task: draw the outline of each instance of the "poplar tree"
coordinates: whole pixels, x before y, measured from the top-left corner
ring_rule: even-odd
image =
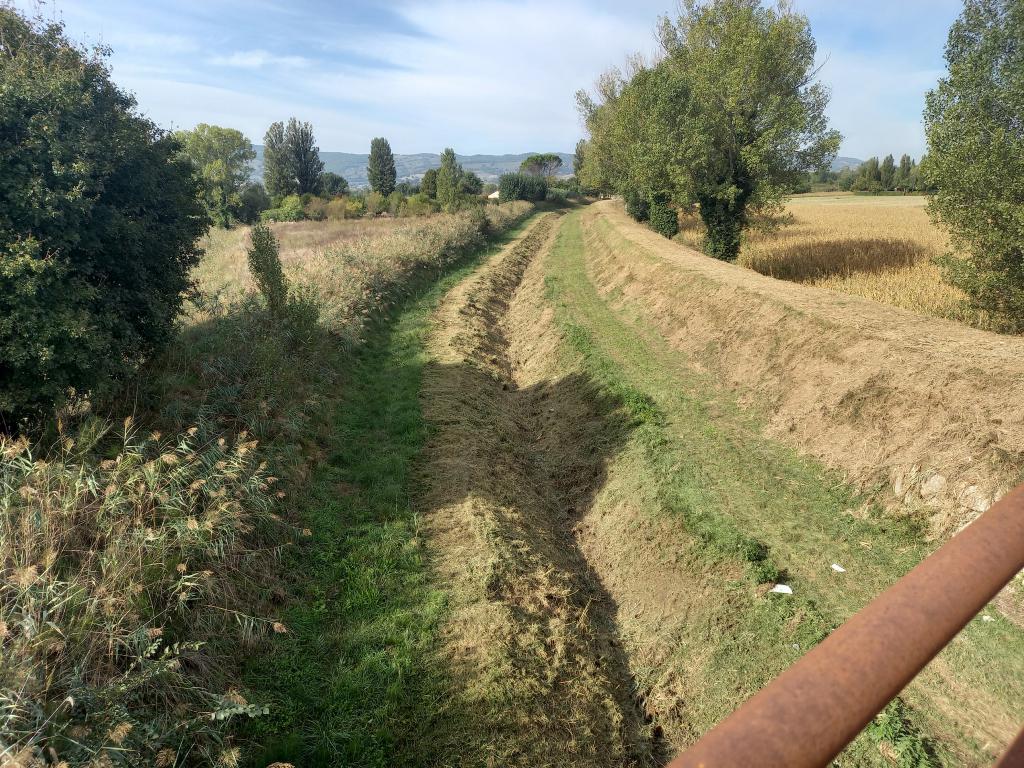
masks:
[[[394,156],[387,138],[380,137],[372,139],[367,169],[368,180],[372,190],[386,197],[395,190],[397,177]]]

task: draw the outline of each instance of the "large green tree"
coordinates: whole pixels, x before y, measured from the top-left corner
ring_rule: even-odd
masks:
[[[975,307],[989,312],[998,324],[1008,330],[1024,331],[1024,4],[1016,0],[967,0],[962,14],[950,30],[945,53],[949,73],[926,98],[925,121],[929,153],[922,161],[927,184],[937,190],[929,203],[932,215],[949,233],[960,255],[948,254],[942,262],[947,279],[964,290]]]
[[[323,163],[319,156],[312,125],[292,117],[287,124],[276,122],[269,127],[264,139],[264,182],[269,195],[280,197],[296,194],[319,194],[322,190]]]
[[[395,190],[397,177],[394,156],[387,138],[379,137],[372,139],[367,168],[368,181],[372,190],[384,196],[388,196]]]
[[[532,175],[545,177],[545,178],[553,176],[563,165],[563,161],[560,156],[554,153],[544,153],[542,154],[532,154],[522,161],[520,167],[520,171]]]
[[[325,195],[336,197],[347,194],[349,190],[349,184],[347,180],[339,174],[332,172],[324,172],[322,176],[322,190]]]
[[[886,191],[891,191],[895,188],[896,167],[893,155],[889,154],[883,160],[879,168],[880,182],[882,189]]]
[[[447,148],[441,153],[441,164],[436,177],[436,198],[444,210],[451,211],[457,207],[460,191],[460,183],[463,176],[462,166],[458,163],[456,155],[453,149]]]
[[[431,199],[435,199],[437,195],[437,176],[438,170],[434,168],[430,168],[423,175],[420,186],[421,192]]]
[[[233,219],[237,218],[242,204],[241,193],[252,172],[251,164],[256,155],[251,143],[239,130],[201,123],[190,131],[180,131],[175,134],[186,154],[195,166],[204,183],[203,201],[212,220],[224,227],[230,226]]]
[[[599,85],[599,99],[581,95],[580,104],[591,136],[582,174],[584,182],[612,188],[621,194],[633,194],[688,207],[697,203],[706,231],[705,249],[710,255],[732,261],[739,253],[742,233],[756,213],[778,213],[784,194],[803,181],[806,173],[828,165],[838,150],[840,134],[828,129],[826,117],[827,89],[815,81],[815,43],[806,18],[790,10],[788,4],[767,8],[758,0],[686,0],[677,19],[662,18],[659,35],[665,55],[652,67],[634,61],[629,79],[612,70]]]
[[[201,184],[178,141],[138,114],[134,99],[111,81],[102,50],[87,51],[68,41],[61,25],[31,22],[9,7],[0,6],[0,349],[0,427],[9,431],[43,415],[72,392],[81,395],[117,378],[168,340],[200,253],[197,242],[209,224],[200,199]]]

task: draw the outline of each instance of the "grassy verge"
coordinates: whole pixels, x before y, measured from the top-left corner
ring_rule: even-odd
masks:
[[[551,257],[549,289],[568,342],[583,359],[589,375],[631,408],[639,425],[599,503],[610,509],[628,500],[670,525],[685,566],[706,596],[690,603],[686,622],[676,627],[673,643],[679,650],[665,663],[641,673],[641,683],[656,688],[664,676],[681,676],[692,693],[683,729],[690,738],[704,731],[917,562],[929,549],[915,526],[865,507],[853,491],[820,466],[763,437],[758,419],[743,410],[720,385],[696,371],[616,297],[600,296],[589,279],[585,256],[596,241],[588,239],[578,215],[568,216]],[[842,765],[884,764],[889,757],[902,765],[983,764],[990,749],[973,736],[997,724],[1002,731],[1024,699],[1024,683],[1014,661],[1024,650],[1021,633],[999,618],[991,622],[975,621],[906,694],[898,712],[856,742],[840,761]],[[794,587],[793,597],[766,596],[757,583],[777,579]],[[979,709],[967,713],[949,698],[951,686],[971,693]],[[895,747],[875,745],[898,731]],[[830,569],[834,561],[847,569],[844,575]]]
[[[280,637],[269,654],[251,660],[244,680],[254,698],[269,705],[270,715],[253,722],[246,736],[263,745],[253,753],[253,766],[281,760],[304,766],[430,765],[431,733],[441,677],[427,662],[445,606],[445,595],[428,582],[414,504],[413,466],[427,436],[419,402],[429,316],[442,294],[476,264],[475,258],[372,324],[362,345],[348,358],[342,397],[333,405],[326,460],[313,472],[308,491],[294,502],[311,534],[304,546],[285,557],[284,568],[291,576],[281,598],[288,633]],[[515,237],[525,224],[505,237]]]

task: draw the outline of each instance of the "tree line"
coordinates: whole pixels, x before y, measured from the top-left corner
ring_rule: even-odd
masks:
[[[815,191],[846,191],[875,193],[886,192],[912,193],[933,191],[922,171],[922,166],[908,154],[902,154],[898,165],[895,161],[894,156],[890,154],[880,161],[878,157],[872,157],[857,166],[845,168],[838,171],[824,169],[808,174],[803,184],[797,186],[793,191],[797,193]]]
[[[697,212],[705,229],[704,250],[711,256],[731,261],[739,254],[745,229],[775,219],[786,196],[817,183],[862,192],[927,192],[933,221],[948,230],[957,251],[939,259],[946,280],[965,291],[972,306],[989,314],[995,328],[1024,331],[1024,25],[1024,4],[1011,0],[967,0],[946,44],[947,75],[928,93],[924,118],[929,153],[918,164],[908,155],[870,159],[858,168],[830,172],[841,136],[826,124],[827,89],[816,81],[815,44],[807,19],[784,3],[769,7],[759,0],[684,0],[678,17],[658,20],[659,54],[654,62],[633,58],[625,74],[615,67],[599,78],[594,95],[581,90],[576,99],[589,136],[577,146],[577,175],[583,187],[622,196],[628,212],[670,238],[677,233],[679,212]]]
[[[676,19],[659,19],[660,57],[652,64],[635,57],[626,74],[613,67],[598,81],[596,97],[581,90],[576,99],[590,137],[579,149],[581,185],[622,195],[632,216],[652,222],[666,237],[675,235],[677,209],[695,209],[704,223],[707,253],[731,261],[739,254],[742,233],[755,219],[780,212],[783,197],[809,172],[826,167],[839,151],[840,133],[828,128],[825,114],[828,90],[815,80],[815,42],[806,19],[785,6],[765,7],[757,0],[718,0],[704,4],[688,0]]]

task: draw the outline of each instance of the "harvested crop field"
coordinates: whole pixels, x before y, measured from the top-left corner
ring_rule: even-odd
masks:
[[[748,232],[738,264],[769,276],[857,296],[929,316],[952,320],[985,329],[989,322],[985,314],[964,306],[965,294],[943,281],[940,269],[932,260],[950,250],[947,236],[929,220],[925,196],[873,196],[838,193],[791,197],[786,206],[784,225],[774,230]],[[701,228],[696,217],[684,217],[678,241],[695,249],[700,246]]]

